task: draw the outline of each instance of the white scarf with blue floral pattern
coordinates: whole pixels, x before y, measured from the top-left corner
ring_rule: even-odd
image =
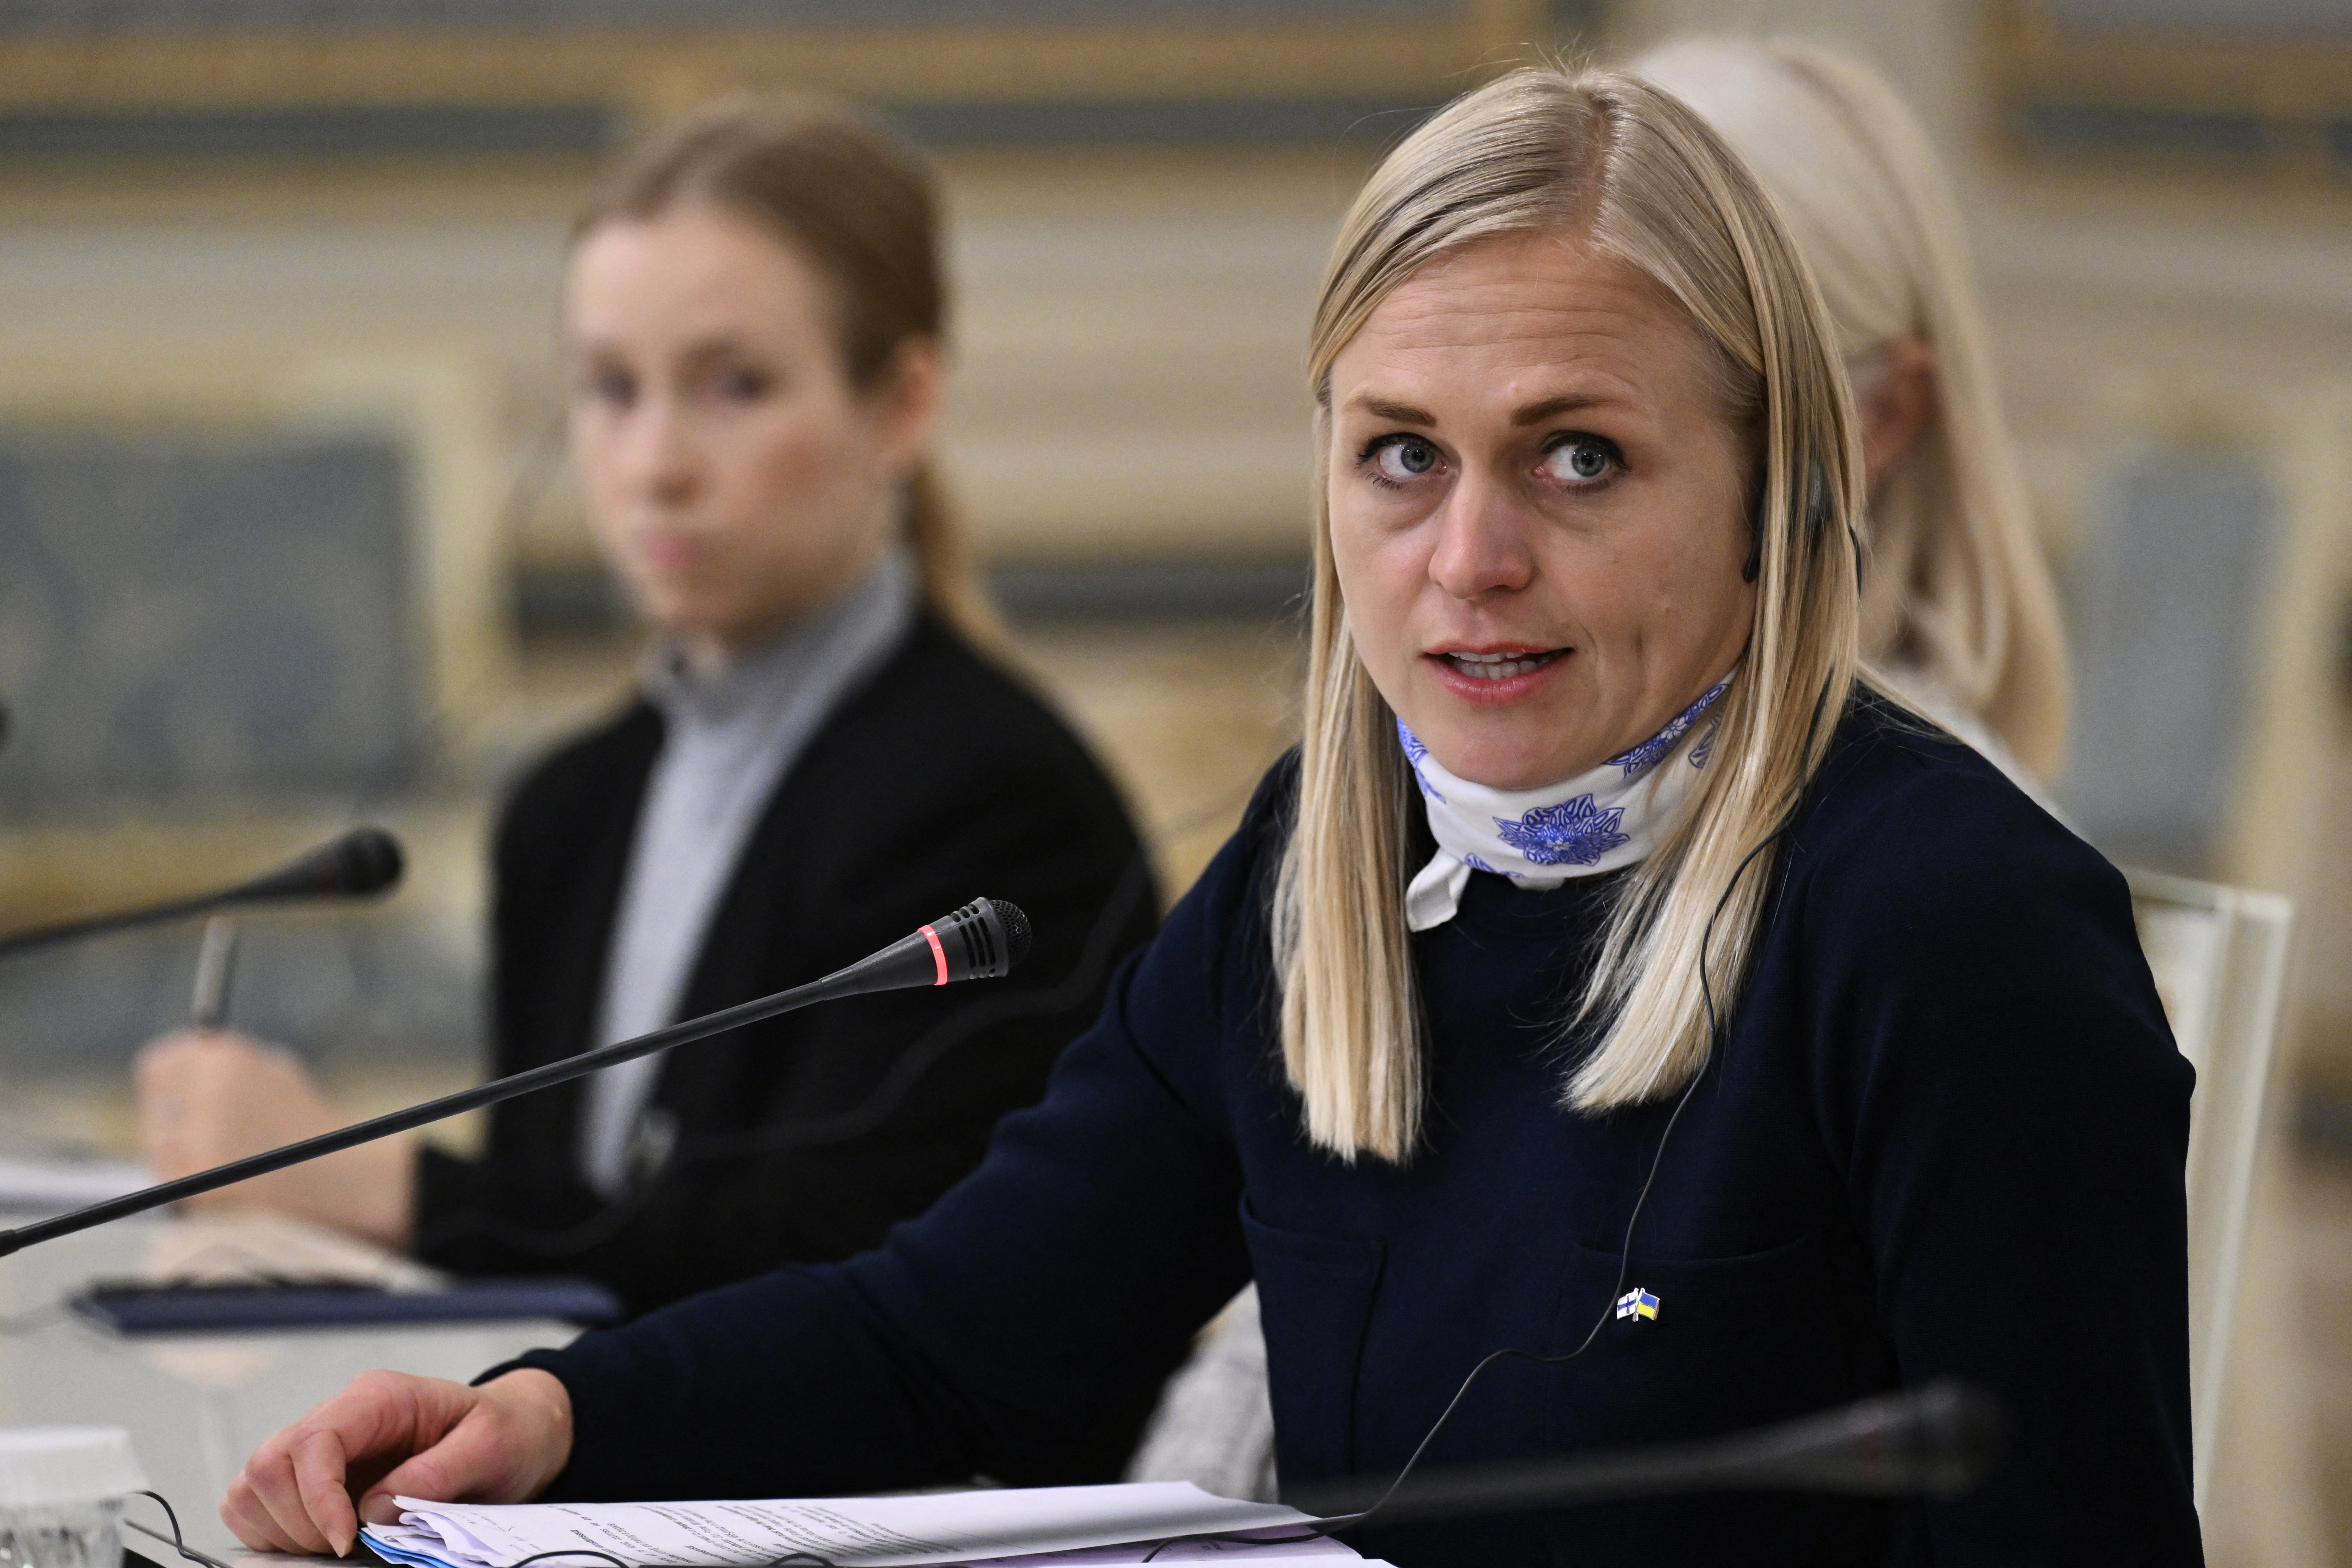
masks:
[[[1654,826],[1670,821],[1711,752],[1718,720],[1709,721],[1693,745],[1676,750],[1732,682],[1727,675],[1648,740],[1563,783],[1531,791],[1504,791],[1462,780],[1444,769],[1401,719],[1398,732],[1420,787],[1438,852],[1410,883],[1406,897],[1408,927],[1418,932],[1451,921],[1473,870],[1505,876],[1519,886],[1549,889],[1571,879],[1608,873],[1643,859],[1654,841]]]

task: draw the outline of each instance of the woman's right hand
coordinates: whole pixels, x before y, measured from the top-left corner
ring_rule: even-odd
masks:
[[[506,1503],[528,1500],[542,1490],[567,1464],[572,1446],[572,1407],[563,1384],[546,1372],[526,1367],[478,1386],[382,1371],[362,1373],[341,1393],[262,1444],[230,1487],[220,1510],[223,1521],[245,1544],[261,1552],[348,1555],[362,1521],[387,1524],[397,1520],[396,1494],[446,1501]]]
[[[293,1055],[230,1031],[194,1028],[153,1041],[140,1053],[135,1072],[140,1142],[155,1181],[168,1181],[340,1128],[351,1121]],[[413,1226],[415,1154],[410,1140],[394,1136],[342,1151],[185,1201],[192,1208],[251,1206],[268,1209],[354,1234],[393,1249],[405,1245]]]

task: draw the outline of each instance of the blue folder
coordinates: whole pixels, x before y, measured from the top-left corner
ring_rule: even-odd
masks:
[[[582,1279],[552,1278],[457,1280],[441,1289],[395,1291],[373,1285],[341,1283],[150,1283],[97,1282],[68,1299],[75,1312],[127,1336],[354,1325],[395,1325],[552,1319],[590,1326],[612,1322],[624,1315],[621,1301],[604,1286]]]

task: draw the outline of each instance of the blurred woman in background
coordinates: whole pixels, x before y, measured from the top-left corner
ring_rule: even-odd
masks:
[[[995,629],[928,461],[942,384],[947,302],[930,177],[908,150],[845,108],[800,101],[726,105],[662,133],[619,168],[576,226],[565,291],[573,451],[602,551],[656,633],[636,694],[618,715],[539,763],[508,800],[494,846],[496,1070],[505,1075],[814,979],[982,895],[1010,899],[1032,913],[1037,947],[1020,973],[982,991],[874,995],[794,1015],[498,1107],[478,1160],[388,1140],[215,1194],[341,1227],[466,1273],[581,1273],[607,1282],[637,1311],[791,1260],[836,1259],[875,1244],[976,1164],[997,1118],[1038,1098],[1054,1058],[1097,1006],[1117,957],[1150,935],[1157,906],[1147,861],[1112,785],[1061,719],[982,654]],[[158,1177],[173,1176],[346,1122],[293,1058],[236,1035],[183,1033],[152,1046],[139,1067],[141,1136]]]
[[[1867,558],[1862,582],[1863,651],[1929,714],[2029,785],[2053,781],[2063,764],[2069,668],[2055,595],[2032,522],[2011,436],[2000,406],[1980,300],[1952,186],[1924,129],[1878,75],[1851,57],[1808,44],[1700,37],[1667,44],[1637,60],[1633,68],[1688,103],[1731,143],[1780,207],[1811,267],[1832,320],[1855,398],[1868,485]]]

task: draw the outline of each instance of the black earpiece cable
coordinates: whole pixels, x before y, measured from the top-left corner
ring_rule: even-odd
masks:
[[[121,1521],[124,1527],[170,1546],[183,1558],[208,1568],[229,1568],[228,1564],[185,1543],[176,1512],[170,1501],[159,1492],[150,1489],[140,1489],[127,1495],[147,1498],[158,1503],[164,1512],[171,1530],[168,1536],[128,1518]]]

